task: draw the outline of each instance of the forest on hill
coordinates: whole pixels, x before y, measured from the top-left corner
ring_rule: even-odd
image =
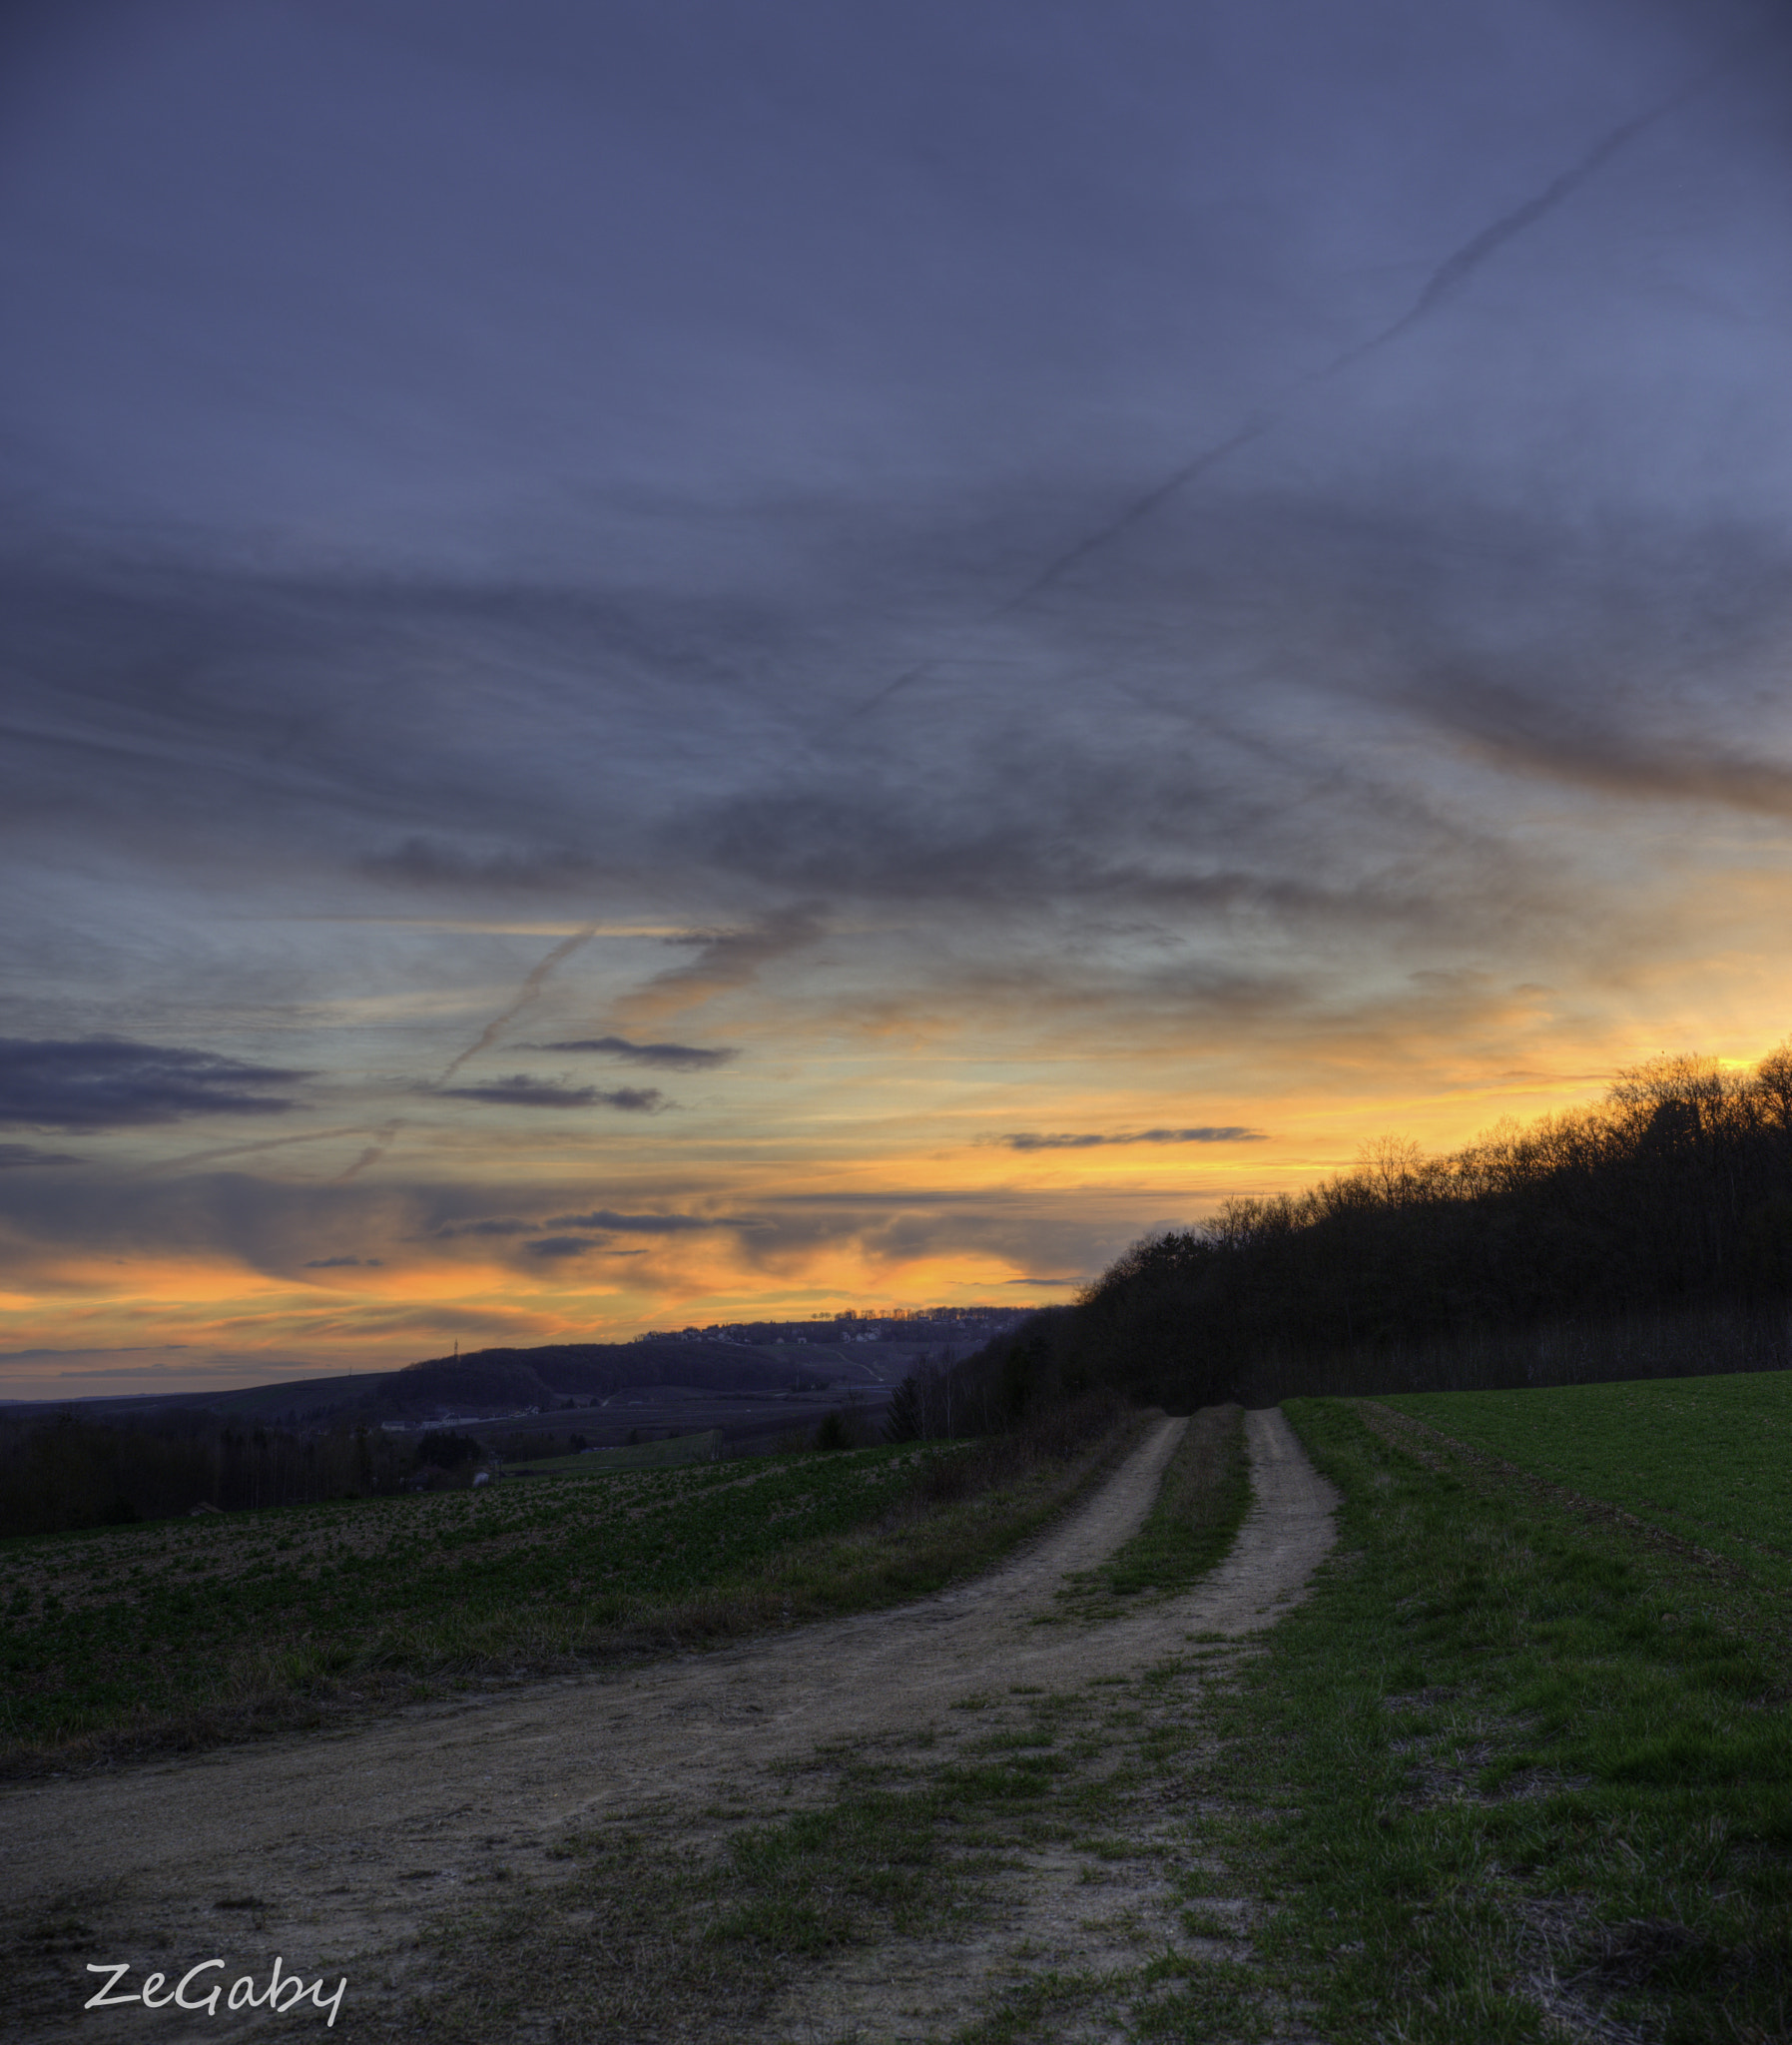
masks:
[[[1099,1384],[1182,1411],[1233,1396],[1258,1405],[1296,1394],[1471,1388],[1784,1367],[1792,1286],[1792,1039],[1746,1071],[1691,1055],[1664,1056],[1620,1073],[1598,1104],[1493,1128],[1459,1151],[1429,1156],[1399,1138],[1374,1144],[1353,1168],[1293,1195],[1228,1200],[1208,1223],[1138,1241],[1071,1306],[1046,1312],[966,1363],[955,1394],[959,1410],[1005,1409]]]

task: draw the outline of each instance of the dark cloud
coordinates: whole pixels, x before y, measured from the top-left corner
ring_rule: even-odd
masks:
[[[79,1161],[73,1153],[57,1152],[22,1143],[0,1142],[0,1169],[21,1168],[67,1164]]]
[[[708,1220],[680,1214],[628,1213],[604,1209],[583,1213],[552,1215],[540,1222],[513,1216],[444,1221],[431,1231],[432,1239],[443,1240],[466,1236],[505,1237],[537,1235],[546,1230],[582,1230],[663,1235],[730,1227],[738,1224],[724,1220]]]
[[[605,1209],[583,1214],[566,1214],[549,1217],[543,1225],[552,1228],[590,1228],[621,1232],[668,1234],[706,1230],[734,1225],[727,1221],[706,1219],[681,1214],[625,1213]]]
[[[674,1105],[656,1088],[622,1088],[604,1091],[595,1087],[572,1087],[519,1074],[482,1085],[429,1088],[444,1097],[470,1100],[499,1105],[570,1109],[600,1106],[631,1112],[657,1112]]]
[[[371,878],[453,891],[487,889],[541,893],[588,881],[596,869],[590,857],[567,849],[476,848],[414,834],[390,851],[365,855],[358,863],[359,870]]]
[[[1085,1133],[1048,1133],[1014,1132],[981,1139],[1018,1151],[1078,1149],[1110,1145],[1256,1142],[1267,1139],[1265,1132],[1240,1125],[1218,1125],[1177,1129],[1161,1128],[1132,1132]]]
[[[301,1268],[308,1269],[325,1269],[355,1267],[381,1268],[384,1260],[376,1258],[361,1258],[350,1256],[334,1256],[326,1258],[307,1260]]]
[[[1792,763],[1747,753],[1743,744],[1699,727],[1702,720],[1686,706],[1658,705],[1654,730],[1638,728],[1636,703],[1625,704],[1622,717],[1600,702],[1563,701],[1553,693],[1458,674],[1450,687],[1436,689],[1426,703],[1429,716],[1497,764],[1631,800],[1697,803],[1780,818],[1792,817]]]
[[[464,1236],[489,1237],[507,1237],[537,1233],[541,1224],[516,1217],[489,1217],[471,1221],[445,1222],[431,1232],[434,1239],[443,1240]]]
[[[702,1069],[731,1061],[739,1056],[739,1048],[724,1046],[706,1048],[671,1042],[639,1043],[614,1035],[595,1038],[517,1044],[516,1049],[541,1051],[601,1053],[617,1057],[627,1061],[673,1069]]]
[[[194,1116],[286,1113],[299,1104],[293,1096],[269,1091],[310,1077],[308,1072],[263,1066],[210,1052],[100,1037],[71,1041],[0,1038],[0,1123],[72,1130],[91,1130],[171,1122]]]
[[[529,1255],[546,1259],[562,1259],[586,1254],[602,1246],[602,1239],[570,1236],[553,1236],[531,1240],[523,1246]]]

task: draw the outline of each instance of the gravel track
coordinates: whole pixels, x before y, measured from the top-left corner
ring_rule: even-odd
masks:
[[[605,1678],[581,1678],[413,1711],[334,1734],[296,1735],[95,1777],[22,1784],[0,1793],[0,1918],[13,1924],[76,1917],[99,1938],[60,1963],[66,2027],[38,1997],[25,2035],[142,2036],[150,2014],[140,2007],[81,2016],[76,1998],[85,1956],[133,1962],[133,1976],[201,1946],[260,1966],[276,1951],[308,1973],[362,1972],[402,1950],[423,1921],[484,1891],[468,1888],[500,1862],[539,1880],[556,1865],[545,1856],[568,1829],[642,1806],[675,1813],[752,1799],[768,1765],[808,1756],[821,1746],[908,1732],[964,1695],[1028,1684],[1054,1690],[1165,1660],[1196,1634],[1242,1638],[1267,1627],[1298,1598],[1333,1542],[1334,1490],[1312,1470],[1279,1410],[1247,1415],[1255,1504],[1230,1555],[1192,1592],[1095,1627],[1064,1619],[1054,1597],[1064,1578],[1109,1556],[1143,1521],[1186,1422],[1159,1423],[1094,1498],[995,1572],[907,1607],[814,1626]],[[27,2013],[16,2001],[0,2029]],[[159,2037],[186,2035],[158,2019]],[[260,2025],[238,2016],[232,2035]]]

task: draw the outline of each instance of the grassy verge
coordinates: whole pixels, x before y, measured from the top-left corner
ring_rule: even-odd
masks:
[[[985,1566],[1052,1517],[1132,1443],[1140,1422],[1105,1415],[1077,1432],[1005,1438],[1001,1449],[915,1446],[562,1479],[413,1498],[357,1501],[10,1542],[0,1549],[0,1765],[77,1766],[137,1751],[201,1744],[417,1699],[444,1685],[518,1680],[737,1637],[755,1630],[917,1596]]]
[[[1314,2027],[1328,2039],[1530,2040],[1568,2036],[1737,2044],[1786,2037],[1792,2021],[1792,1743],[1784,1606],[1772,1587],[1638,1541],[1622,1527],[1590,1521],[1369,1405],[1310,1400],[1289,1410],[1315,1461],[1342,1488],[1341,1549],[1314,1601],[1285,1620],[1235,1695],[1218,1703],[1216,1793],[1242,1782],[1228,1844],[1263,1896],[1281,1899],[1258,1933],[1269,1976],[1313,2010]]]
[[[1164,1473],[1156,1500],[1142,1528],[1098,1567],[1071,1577],[1057,1596],[1063,1616],[1084,1620],[1116,1617],[1140,1597],[1170,1597],[1190,1589],[1229,1550],[1252,1499],[1242,1407],[1222,1404],[1194,1413]]]

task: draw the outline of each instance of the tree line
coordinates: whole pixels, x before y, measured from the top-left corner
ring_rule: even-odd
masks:
[[[1104,1385],[1182,1411],[1235,1396],[1260,1404],[1294,1392],[1357,1392],[1569,1381],[1786,1365],[1792,1280],[1792,1041],[1744,1071],[1691,1055],[1664,1056],[1620,1073],[1599,1103],[1493,1128],[1460,1150],[1432,1156],[1402,1138],[1372,1144],[1354,1167],[1297,1193],[1228,1200],[1208,1222],[1136,1242],[1070,1307],[1043,1312],[967,1366],[981,1382],[1004,1387],[1007,1408]]]
[[[206,1509],[233,1510],[378,1495],[470,1480],[472,1463],[487,1453],[471,1437],[427,1433],[418,1441],[395,1438],[368,1424],[339,1421],[322,1432],[301,1433],[273,1425],[233,1425],[211,1413],[186,1411],[108,1420],[67,1411],[47,1417],[0,1419],[0,1536],[48,1533],[166,1518]]]

